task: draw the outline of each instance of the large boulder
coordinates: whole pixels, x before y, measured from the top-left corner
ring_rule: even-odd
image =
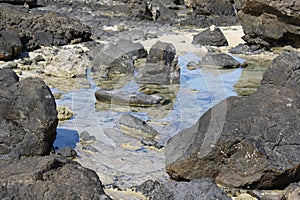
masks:
[[[12,31],[0,31],[0,60],[8,60],[13,58],[17,56],[22,50],[22,44],[18,34]]]
[[[228,46],[228,42],[225,36],[221,30],[220,28],[217,28],[213,26],[203,31],[194,36],[193,39],[192,44],[204,45],[215,46]]]
[[[0,154],[3,156],[14,157],[40,155],[44,155],[49,154],[52,149],[52,145],[56,136],[56,127],[58,122],[56,108],[56,104],[53,96],[47,85],[40,78],[27,78],[18,82],[18,78],[12,70],[8,69],[1,69],[0,72],[1,76],[0,99],[0,139],[1,143]]]
[[[137,78],[136,76],[136,81],[141,84],[159,84],[164,85],[175,84],[179,83],[180,79],[180,68],[178,65],[178,61],[176,57],[176,50],[173,44],[157,41],[151,48],[145,64],[139,71]]]
[[[75,162],[54,156],[47,156],[43,157],[38,157],[22,158],[21,160],[9,161],[1,161],[0,164],[1,168],[0,177],[2,189],[0,191],[0,198],[4,200],[13,199],[23,199],[25,200],[40,199],[104,199],[109,200],[110,198],[106,196],[103,190],[103,186],[96,173],[93,171],[83,167]]]
[[[37,11],[28,12],[27,10],[22,8],[7,4],[1,4],[0,9],[0,21],[3,23],[0,23],[0,30],[13,30],[19,34],[22,42],[25,47],[30,50],[37,48],[42,45],[42,46],[63,45],[71,43],[85,41],[89,40],[91,33],[90,28],[85,25],[81,24],[79,20],[73,19],[53,12],[49,12],[41,13]]]
[[[136,187],[136,191],[143,193],[147,197],[154,200],[160,200],[164,199],[173,200],[193,200],[197,199],[214,200],[230,200],[230,198],[226,196],[222,190],[210,179],[197,179],[190,182],[172,182],[160,183],[157,181],[152,181],[150,180],[145,182],[141,185]]]
[[[295,47],[300,47],[300,35],[299,31],[300,21],[300,2],[297,0],[253,0],[246,3],[239,13],[239,19],[243,27],[245,35],[243,38],[247,43],[252,44],[257,44],[263,47],[268,47],[286,45],[291,45]]]
[[[262,85],[259,90],[248,97],[231,97],[223,101],[206,112],[193,127],[187,129],[180,132],[168,142],[166,147],[167,171],[173,179],[182,180],[191,180],[197,178],[210,177],[215,178],[216,182],[226,186],[250,188],[263,188],[267,189],[274,188],[284,188],[292,182],[300,181],[300,139],[299,135],[300,125],[300,93],[298,89],[300,86],[300,75],[299,71],[300,61],[299,53],[295,52],[283,53],[272,62],[271,66],[266,73]],[[280,75],[276,76],[281,71]]]

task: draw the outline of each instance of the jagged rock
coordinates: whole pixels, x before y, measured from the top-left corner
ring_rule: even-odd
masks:
[[[143,193],[144,195],[153,200],[159,200],[163,199],[170,200],[183,200],[181,199],[188,200],[200,199],[215,200],[229,200],[230,198],[226,196],[222,190],[210,179],[196,179],[189,182],[173,182],[159,183],[158,181],[154,181],[150,180],[143,183],[142,185],[135,187],[136,191]]]
[[[99,199],[105,198],[110,199],[103,191],[103,186],[96,173],[93,171],[83,167],[76,162],[53,156],[46,156],[44,157],[37,157],[23,158],[19,160],[11,161],[1,161],[1,166],[0,179],[2,184],[2,188],[0,191],[0,198],[4,200],[13,199],[22,199],[26,200],[37,199]]]
[[[213,26],[211,26],[211,27],[196,35],[193,38],[192,44],[206,45],[213,46],[228,46],[228,42],[221,29]]]
[[[178,179],[191,180],[197,178],[210,177],[215,178],[216,182],[227,186],[234,187],[276,189],[282,189],[292,182],[300,181],[300,159],[299,155],[300,147],[300,139],[299,135],[300,123],[300,93],[298,88],[300,88],[300,75],[299,71],[300,61],[299,53],[295,52],[285,52],[275,59],[266,73],[262,82],[262,86],[254,93],[248,97],[231,97],[223,101],[206,112],[193,127],[184,130],[179,133],[169,141],[166,147],[166,165],[167,171],[173,179]]]
[[[176,57],[176,50],[174,46],[170,43],[165,43],[158,40],[151,48],[145,65],[139,70],[139,74],[136,78],[136,81],[141,84],[159,84],[164,85],[175,84],[179,83],[180,79],[180,68],[178,65],[178,61]]]
[[[57,77],[70,78],[82,77],[86,75],[86,70],[92,65],[87,56],[82,54],[78,53],[76,49],[60,49],[56,54],[48,57],[44,71],[46,75],[53,76]]]
[[[42,46],[55,45],[55,46],[68,44],[72,42],[86,41],[90,39],[91,33],[90,28],[85,25],[81,24],[79,20],[73,19],[53,12],[49,12],[41,13],[37,11],[28,12],[27,10],[22,8],[7,4],[1,4],[0,9],[0,21],[3,23],[0,23],[0,30],[13,30],[18,33],[21,39],[23,46],[30,50],[35,49],[42,45]]]
[[[124,92],[112,91],[104,90],[100,89],[95,92],[95,96],[98,101],[107,103],[123,105],[146,107],[155,105],[164,104],[165,102],[164,98],[162,97],[157,96],[153,95],[146,95],[142,93],[128,93]]]
[[[119,121],[119,127],[120,129],[125,131],[134,136],[142,136],[146,138],[151,138],[155,137],[158,133],[156,130],[144,121],[132,115],[128,114],[123,114],[125,115],[122,115]]]
[[[253,1],[247,1],[243,8],[240,11],[238,16],[244,31],[245,35],[243,38],[248,44],[256,44],[260,46],[269,48],[275,46],[290,45],[299,48],[300,46],[300,36],[299,30],[300,22],[300,4],[298,0],[255,0]]]
[[[22,50],[22,44],[20,39],[17,33],[12,31],[0,31],[0,60],[8,60],[14,58],[19,55],[19,54]]]
[[[201,66],[216,66],[224,68],[234,68],[241,67],[242,65],[242,64],[231,56],[227,54],[223,53],[212,53],[210,52],[206,54],[198,64]]]
[[[230,49],[229,48],[229,53],[236,54],[246,54],[250,55],[255,54],[259,54],[263,52],[263,49],[261,48],[257,45],[252,45],[248,46],[247,44],[240,44],[236,46]]]
[[[143,58],[147,56],[147,52],[144,48],[140,43],[134,43],[128,40],[121,39],[114,43],[110,43],[100,48],[99,52],[95,53],[93,64],[92,71],[96,73],[100,73],[102,76],[105,75],[109,77],[113,74],[133,74],[134,68],[134,60],[139,58]]]
[[[3,156],[7,156],[16,157],[23,156],[44,155],[49,154],[52,149],[52,145],[56,136],[57,116],[55,100],[48,86],[39,78],[27,78],[19,82],[15,73],[9,69],[0,69],[1,74],[0,105],[0,137],[1,143],[0,154]]]

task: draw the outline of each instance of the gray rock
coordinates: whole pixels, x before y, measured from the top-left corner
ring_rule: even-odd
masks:
[[[19,55],[19,54],[22,50],[22,44],[18,34],[16,32],[10,31],[0,31],[0,60],[8,60],[14,58]]]
[[[220,28],[217,28],[213,26],[212,27],[205,30],[195,35],[193,38],[192,44],[204,45],[215,46],[228,46],[228,43],[226,38]]]
[[[231,56],[227,54],[223,53],[212,53],[210,52],[206,54],[198,64],[201,66],[216,66],[224,68],[234,68],[241,67],[242,65],[242,64]]]
[[[139,70],[139,74],[136,78],[136,81],[141,84],[160,84],[164,85],[175,84],[179,83],[180,79],[180,68],[178,65],[178,61],[176,57],[175,59],[176,54],[176,50],[174,46],[170,43],[166,43],[159,41],[154,44],[151,48],[145,65]]]
[[[96,140],[95,136],[91,136],[87,131],[84,131],[80,133],[80,138],[83,142],[96,141]]]
[[[0,137],[1,143],[0,154],[15,157],[23,156],[44,155],[49,154],[52,149],[52,145],[56,136],[56,127],[58,122],[55,101],[51,92],[47,85],[39,78],[27,78],[19,82],[16,74],[8,69],[0,69],[1,75],[0,82],[1,80],[0,95]]]
[[[62,157],[64,158],[68,158],[73,159],[77,157],[77,152],[71,148],[69,147],[64,147],[60,149],[56,152],[56,153]]]
[[[103,190],[103,186],[96,173],[93,171],[83,167],[77,163],[72,161],[63,159],[53,156],[47,156],[43,157],[35,157],[25,158],[14,161],[1,161],[1,166],[0,179],[2,184],[2,188],[0,191],[0,198],[4,200],[15,199],[22,199],[26,200],[37,199],[100,199],[101,196],[106,196]]]
[[[261,49],[258,45],[253,45],[249,46],[246,44],[240,44],[236,46],[230,49],[229,48],[229,53],[236,54],[246,54],[250,55],[255,54],[259,54],[263,52],[265,50]]]
[[[150,180],[145,182],[141,185],[135,188],[137,191],[142,193],[146,196],[153,200],[159,200],[163,199],[168,200],[193,200],[197,199],[213,200],[230,200],[230,198],[226,196],[222,190],[218,188],[218,186],[210,179],[196,179],[189,182],[172,182],[160,183],[156,181],[152,181]]]
[[[90,28],[85,25],[81,24],[79,20],[74,19],[58,14],[54,12],[48,12],[42,13],[37,11],[27,12],[27,10],[12,5],[6,4],[2,4],[0,8],[0,21],[4,22],[6,23],[0,23],[0,30],[12,29],[20,35],[22,43],[28,50],[31,50],[37,48],[41,45],[64,45],[73,42],[86,41],[90,39],[91,33]]]
[[[208,1],[210,0],[185,0],[185,4],[189,7],[193,8],[195,13],[196,13],[200,15],[209,15],[228,16],[232,16],[236,15],[236,12],[233,6],[232,1],[228,0]]]
[[[98,53],[94,53],[94,57],[93,66],[91,70],[94,72],[100,72],[101,75],[105,75],[110,76],[113,74],[133,74],[134,68],[134,60],[140,58],[147,57],[147,52],[144,48],[140,43],[134,43],[128,40],[121,39],[114,43],[110,43],[101,48]]]
[[[292,183],[286,188],[284,192],[285,194],[286,199],[289,200],[293,200],[300,199],[300,182],[296,182],[298,183]]]
[[[127,132],[131,135],[138,136],[142,136],[146,138],[151,138],[155,137],[158,133],[156,130],[144,121],[132,115],[128,114],[123,114],[119,120],[119,127],[121,130],[125,130]]]
[[[237,187],[267,189],[282,189],[292,182],[299,181],[300,177],[300,159],[299,155],[300,147],[300,139],[299,135],[300,125],[300,101],[299,82],[300,75],[299,68],[293,68],[300,65],[300,60],[295,51],[291,53],[283,53],[278,58],[273,61],[269,70],[269,74],[265,74],[263,85],[254,93],[248,97],[239,98],[235,97],[231,97],[223,101],[206,112],[193,127],[187,129],[182,131],[169,141],[166,147],[167,171],[173,179],[186,179],[191,180],[197,178],[210,177],[215,178],[216,182],[231,187]],[[283,75],[275,76],[280,70],[289,72],[290,76]]]
[[[245,35],[243,38],[248,44],[256,44],[260,46],[269,48],[273,46],[291,45],[292,46],[298,48],[300,47],[299,27],[300,15],[299,16],[300,5],[299,1],[295,0],[255,0],[253,1],[247,1],[243,8],[240,11],[238,16],[244,31]]]
[[[130,93],[124,92],[112,91],[104,90],[100,89],[95,92],[95,96],[98,101],[108,103],[121,105],[125,105],[143,107],[147,107],[157,105],[161,105],[165,103],[165,101],[163,97],[161,97],[153,95],[146,95],[142,93]]]

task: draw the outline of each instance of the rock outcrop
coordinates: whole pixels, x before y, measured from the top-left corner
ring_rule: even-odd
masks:
[[[268,48],[275,46],[290,45],[299,48],[300,46],[300,35],[299,31],[300,21],[300,2],[296,0],[255,0],[251,1],[247,1],[246,3],[239,13],[238,16],[243,28],[245,35],[243,39],[249,44],[255,44]]]
[[[178,61],[176,57],[176,50],[174,46],[170,43],[160,42],[162,41],[157,41],[151,48],[145,64],[139,71],[137,78],[136,76],[136,81],[141,84],[157,84],[161,85],[178,84],[180,81],[180,68],[178,64]]]
[[[90,39],[91,33],[90,28],[85,25],[81,24],[79,20],[74,19],[52,12],[41,13],[37,11],[28,12],[26,9],[19,7],[11,5],[5,4],[1,4],[0,9],[0,30],[12,30],[18,33],[21,39],[23,46],[29,50],[35,49],[42,45],[43,46],[57,46],[72,43],[86,41]]]
[[[291,183],[300,180],[300,165],[299,161],[300,141],[299,133],[300,127],[300,90],[300,72],[300,54],[296,52],[284,52],[274,60],[264,76],[261,87],[254,93],[248,97],[231,97],[223,101],[206,112],[193,127],[187,129],[182,131],[169,141],[166,147],[167,171],[173,179],[182,180],[190,180],[198,178],[210,177],[215,178],[216,182],[226,186],[248,188],[269,189],[273,188],[282,189]]]

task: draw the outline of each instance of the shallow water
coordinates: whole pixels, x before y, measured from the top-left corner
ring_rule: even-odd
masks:
[[[65,146],[69,146],[77,151],[80,156],[76,159],[84,166],[95,170],[106,187],[113,186],[117,186],[123,189],[140,184],[148,179],[167,180],[168,178],[165,172],[165,158],[164,149],[160,150],[156,150],[142,145],[137,138],[132,137],[121,132],[118,127],[118,120],[121,115],[125,113],[130,113],[146,121],[160,133],[156,139],[159,143],[165,145],[170,138],[180,131],[193,125],[199,119],[201,115],[211,107],[227,97],[237,95],[233,88],[234,84],[238,81],[243,69],[225,70],[206,68],[190,70],[186,67],[188,62],[201,59],[192,53],[188,53],[179,57],[179,63],[181,67],[181,72],[180,85],[168,86],[163,86],[165,90],[175,97],[170,104],[166,106],[147,108],[141,108],[126,106],[121,106],[110,104],[97,103],[94,94],[98,88],[89,72],[87,79],[90,85],[89,88],[77,89],[67,93],[63,93],[63,97],[56,100],[58,105],[65,105],[70,107],[75,113],[72,119],[65,122],[57,127],[57,138],[54,145],[60,148]],[[86,151],[81,148],[86,144],[80,143],[79,134],[83,131],[87,131],[92,135],[96,137],[96,142],[89,144],[97,150],[97,152]],[[138,91],[139,87],[133,79],[123,87],[118,90],[131,91]],[[54,88],[53,92],[62,92]]]

